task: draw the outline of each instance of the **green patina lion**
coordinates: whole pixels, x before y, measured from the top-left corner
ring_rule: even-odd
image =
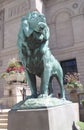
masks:
[[[33,11],[22,18],[20,30],[18,36],[18,42],[19,55],[20,59],[22,62],[24,66],[26,75],[26,78],[30,87],[32,95],[31,94],[31,98],[43,97],[47,97],[48,95],[52,94],[53,91],[52,86],[52,81],[53,77],[56,77],[60,85],[61,95],[62,98],[65,98],[65,94],[63,86],[63,72],[61,67],[59,63],[54,57],[51,53],[49,48],[48,45],[49,41],[49,37],[50,35],[48,26],[46,22],[46,19],[43,14],[41,14],[35,11]],[[37,91],[36,82],[36,76],[39,76],[41,79],[40,93],[38,97]]]

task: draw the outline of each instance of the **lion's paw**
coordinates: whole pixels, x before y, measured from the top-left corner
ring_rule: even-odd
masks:
[[[64,97],[60,98],[65,101],[67,99]]]
[[[36,93],[35,95],[31,94],[33,95],[27,96],[25,100],[33,98],[37,98],[37,97]]]

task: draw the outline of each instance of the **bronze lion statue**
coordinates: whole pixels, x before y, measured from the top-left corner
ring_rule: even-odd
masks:
[[[51,53],[49,48],[48,46],[49,42],[49,38],[50,34],[48,25],[47,25],[45,16],[44,15],[39,13],[39,12],[34,11],[30,13],[29,13],[25,16],[22,18],[21,23],[20,30],[18,36],[18,40],[17,45],[18,43],[19,56],[20,60],[21,60],[24,67],[25,68],[26,78],[31,90],[32,96],[31,94],[31,98],[46,97],[52,94],[53,92],[52,85],[52,81],[53,77],[56,77],[58,81],[60,86],[61,96],[63,98],[65,98],[65,94],[63,84],[63,72],[61,67],[59,63],[54,57]],[[39,76],[41,78],[40,93],[38,94],[37,95],[36,77],[37,76]]]

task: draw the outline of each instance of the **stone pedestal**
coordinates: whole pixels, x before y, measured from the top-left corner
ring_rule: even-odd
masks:
[[[8,130],[72,130],[74,122],[79,120],[79,115],[78,110],[76,114],[75,109],[76,106],[77,108],[77,103],[75,106],[73,103],[69,103],[71,104],[68,104],[60,106],[50,108],[42,109],[36,109],[24,110],[14,111],[10,111],[8,115]]]

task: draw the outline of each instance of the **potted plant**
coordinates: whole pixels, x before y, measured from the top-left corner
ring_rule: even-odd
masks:
[[[5,72],[2,73],[1,76],[3,78],[8,82],[6,83],[20,82],[25,82],[25,76],[24,67],[22,65],[17,59],[13,58],[13,59],[9,61]]]
[[[83,87],[83,86],[80,81],[79,78],[79,73],[74,72],[72,73],[67,73],[65,76],[66,86],[65,84],[65,89],[69,92],[71,100],[74,102],[77,102],[78,100],[78,98],[77,91],[82,89]]]
[[[30,89],[29,89],[27,84],[26,79],[24,68],[21,63],[22,62],[20,62],[16,59],[14,58],[12,59],[8,62],[6,70],[1,74],[1,76],[4,80],[5,78],[6,84],[4,84],[4,96],[3,105],[8,106],[6,107],[10,107],[15,104],[22,100],[25,95],[26,97],[26,91],[28,95],[30,93]],[[23,90],[25,90],[25,94],[24,92]]]

